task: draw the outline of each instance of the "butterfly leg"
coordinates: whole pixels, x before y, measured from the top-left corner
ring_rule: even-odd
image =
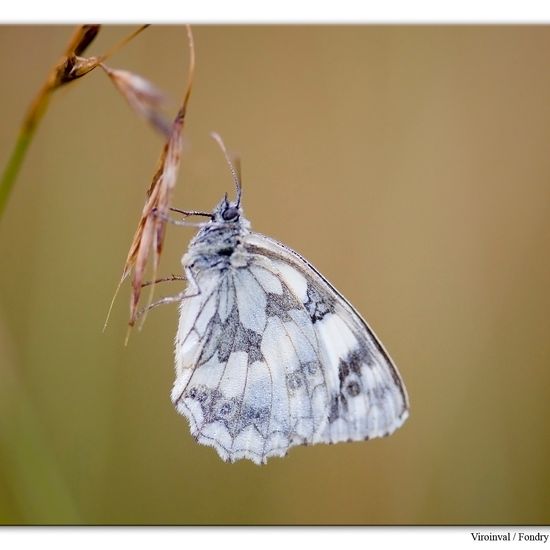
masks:
[[[184,277],[178,276],[172,274],[170,277],[161,278],[154,281],[148,281],[142,284],[141,287],[143,288],[150,285],[165,282],[181,281],[185,281],[188,280]]]
[[[188,288],[176,295],[163,297],[157,301],[152,303],[138,311],[136,316],[136,320],[140,318],[149,311],[161,305],[181,302],[183,299],[195,297],[201,294],[201,290],[192,273],[189,269],[186,269],[187,278],[173,276],[170,278],[161,279],[154,282],[160,282],[178,280],[187,280],[189,284]],[[189,293],[189,289],[192,285],[194,292]],[[153,282],[148,282],[141,286],[145,286]]]
[[[188,290],[192,286],[195,292],[191,294],[187,294],[187,297],[195,297],[200,295],[201,294],[201,290],[192,272],[189,268],[186,267],[185,270],[186,277],[189,284],[188,288],[185,290]]]
[[[185,298],[185,291],[172,296],[167,296],[160,299],[152,303],[138,311],[136,315],[136,320],[140,319],[144,314],[153,309],[161,305],[175,303],[179,302]]]

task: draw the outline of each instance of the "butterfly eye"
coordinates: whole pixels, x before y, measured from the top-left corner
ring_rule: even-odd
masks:
[[[238,208],[231,206],[224,210],[222,214],[222,218],[226,221],[235,221],[239,218],[239,213]]]

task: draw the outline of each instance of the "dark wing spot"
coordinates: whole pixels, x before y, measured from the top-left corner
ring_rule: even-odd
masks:
[[[347,359],[349,365],[353,372],[359,373],[361,365],[365,364],[370,366],[374,364],[374,361],[370,350],[364,345],[350,353]]]
[[[198,365],[202,365],[206,363],[215,355],[219,348],[222,336],[222,325],[218,314],[216,313],[208,324],[206,341],[197,362]]]
[[[304,374],[311,375],[315,375],[317,372],[319,368],[319,364],[316,360],[311,362],[305,363],[302,367],[302,372],[303,370]]]
[[[240,324],[237,307],[235,303],[233,308],[222,327],[221,332],[218,349],[218,359],[221,363],[225,363],[228,361],[236,342],[237,331]]]
[[[246,406],[237,420],[237,431],[241,431],[248,426],[252,425],[265,437],[269,423],[270,411],[268,407],[264,407],[258,408]]]
[[[252,330],[243,327],[239,322],[235,338],[234,351],[245,351],[248,355],[248,365],[256,361],[263,361],[264,357],[261,350],[262,335]]]
[[[200,404],[202,405],[206,403],[208,399],[208,395],[207,391],[203,390],[200,390],[196,395],[196,397],[195,397]]]
[[[369,350],[366,347],[362,346],[361,347],[350,352],[346,358],[340,360],[339,367],[339,379],[342,387],[347,377],[351,374],[361,375],[361,366],[366,364],[370,366],[374,364],[372,356]]]
[[[307,292],[307,297],[304,306],[312,321],[314,323],[323,319],[326,314],[334,312],[335,308],[335,299],[329,293],[321,293],[316,286],[310,281],[308,281]]]
[[[302,376],[299,372],[293,372],[286,375],[288,389],[292,392],[301,387],[303,383]]]
[[[348,394],[352,397],[359,395],[360,391],[360,387],[358,383],[355,381],[353,381],[348,384],[346,389],[347,389]]]
[[[299,310],[302,306],[294,296],[289,291],[284,285],[282,294],[272,293],[267,293],[266,313],[267,317],[278,317],[284,322],[291,321],[292,319],[288,313],[290,310]]]
[[[328,419],[330,423],[332,423],[342,416],[347,410],[347,402],[346,397],[342,394],[337,394],[332,397],[329,409],[329,414]]]
[[[239,421],[237,417],[241,404],[241,400],[236,397],[229,399],[222,395],[216,404],[215,410],[212,415],[215,419],[224,423],[230,432],[235,428],[234,424]]]

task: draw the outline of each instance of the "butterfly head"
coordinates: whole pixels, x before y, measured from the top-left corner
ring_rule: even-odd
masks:
[[[228,200],[227,193],[225,196],[215,208],[212,214],[212,221],[216,223],[229,224],[237,223],[241,220],[242,212],[239,202],[232,202]]]

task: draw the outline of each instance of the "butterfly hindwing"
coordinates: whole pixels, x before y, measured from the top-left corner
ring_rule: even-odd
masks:
[[[192,433],[200,443],[214,446],[223,459],[233,461],[244,457],[259,463],[265,462],[268,456],[283,456],[291,446],[311,442],[326,422],[328,394],[314,333],[302,303],[290,290],[268,258],[252,257],[246,267],[219,272],[205,271],[196,281],[201,294],[192,294],[181,302],[180,323],[176,340],[176,361],[177,377],[171,397],[179,411],[189,419]]]

